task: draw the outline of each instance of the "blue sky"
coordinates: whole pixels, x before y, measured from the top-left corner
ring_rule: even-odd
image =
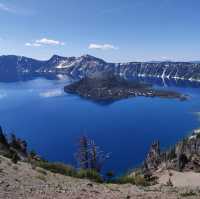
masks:
[[[107,60],[116,62],[133,61],[161,60],[165,59],[176,60],[200,60],[200,0],[98,0],[0,0],[0,54],[14,54],[27,56],[40,59],[47,59],[54,54],[66,56],[79,56],[83,54],[90,54]]]

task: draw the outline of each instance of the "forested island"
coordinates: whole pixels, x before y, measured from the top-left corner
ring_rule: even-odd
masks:
[[[64,91],[68,93],[75,94],[87,99],[98,102],[110,102],[126,98],[143,96],[144,97],[158,97],[162,98],[173,99],[186,100],[187,98],[188,97],[180,93],[172,91],[164,90],[154,88],[149,84],[133,81],[127,81],[118,77],[112,76],[107,76],[105,77],[96,77],[94,78],[86,77],[80,80],[68,85],[64,87]]]

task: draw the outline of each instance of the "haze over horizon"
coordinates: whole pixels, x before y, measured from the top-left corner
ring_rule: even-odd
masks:
[[[5,0],[0,0],[0,21],[1,25],[0,34],[0,55],[9,54],[20,55],[38,59],[49,59],[53,54],[57,54],[61,56],[80,56],[84,54],[89,54],[105,60],[109,62],[148,61],[156,60],[191,61],[200,60],[199,52],[200,48],[199,44],[200,40],[199,36],[200,32],[199,22],[200,18],[199,8],[200,2],[197,0],[188,1],[184,0],[124,0],[123,2],[119,0],[88,0],[84,1],[78,0],[69,0],[51,1],[45,0],[41,1],[37,0],[10,0],[9,2]]]

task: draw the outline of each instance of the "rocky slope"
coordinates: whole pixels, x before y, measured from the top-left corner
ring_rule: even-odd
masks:
[[[200,188],[195,186],[191,187],[172,187],[166,184],[159,184],[155,186],[149,187],[139,187],[129,184],[122,185],[110,184],[100,184],[92,182],[88,180],[82,179],[83,180],[57,174],[55,174],[37,167],[33,168],[30,164],[23,162],[18,162],[17,164],[13,164],[10,160],[4,157],[0,156],[0,198],[5,199],[55,199],[53,198],[62,199],[129,199],[155,199],[153,198],[162,199],[175,199],[184,197],[185,198],[197,199],[200,198]]]
[[[143,168],[145,172],[146,171],[154,172],[160,169],[171,169],[179,171],[192,171],[199,172],[200,170],[200,129],[196,129],[192,134],[192,135],[178,142],[176,145],[165,151],[161,151],[159,142],[157,142],[153,143],[147,156],[144,162]]]
[[[195,131],[192,136],[177,144],[175,148],[165,152],[160,152],[159,143],[153,144],[145,162],[146,166],[145,171],[151,171],[157,182],[147,187],[142,183],[137,183],[144,186],[137,186],[130,184],[126,184],[96,183],[90,180],[76,178],[79,176],[71,177],[65,175],[70,175],[70,171],[73,172],[73,168],[59,165],[59,173],[66,173],[64,175],[58,174],[58,170],[55,170],[55,165],[42,160],[35,154],[27,152],[27,147],[26,142],[12,135],[9,141],[5,137],[2,130],[0,128],[0,153],[5,156],[0,155],[0,198],[5,199],[52,199],[56,198],[65,199],[94,199],[117,199],[121,198],[144,199],[148,199],[152,198],[163,199],[191,198],[196,199],[200,198],[200,173],[197,173],[199,167],[191,167],[191,165],[197,165],[199,159],[192,159],[199,155],[200,145],[199,131]],[[178,166],[182,165],[181,171],[177,171],[177,167],[173,167],[177,162],[181,163]],[[180,160],[181,154],[188,158],[186,162],[181,158]],[[170,158],[166,158],[165,154],[168,154]],[[170,167],[165,163],[172,163]],[[52,170],[54,173],[50,172],[50,165]],[[67,173],[62,169],[68,169]],[[182,164],[182,160],[186,164]],[[166,166],[162,166],[164,162]],[[135,175],[133,173],[128,175]]]
[[[200,81],[200,64],[192,62],[140,62],[118,63],[109,63],[95,57],[89,55],[85,55],[80,57],[63,57],[56,55],[52,56],[49,60],[41,61],[25,57],[10,55],[6,56],[0,56],[0,80],[6,80],[8,79],[13,81],[23,79],[34,76],[43,76],[51,74],[64,74],[72,76],[74,78],[82,78],[87,76],[91,76],[95,75],[99,73],[110,72],[116,75],[124,78],[135,77],[144,78],[167,79],[184,80],[188,80],[192,82],[196,82]]]

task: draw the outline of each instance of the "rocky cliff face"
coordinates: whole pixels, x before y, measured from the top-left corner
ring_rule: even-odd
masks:
[[[0,154],[5,156],[8,157],[18,160],[27,160],[28,158],[27,145],[26,141],[22,140],[18,138],[13,134],[11,135],[9,139],[8,138],[4,133],[1,127],[0,128]]]
[[[157,140],[157,142],[154,142],[151,146],[148,154],[147,155],[147,156],[144,162],[144,168],[150,170],[154,170],[158,169],[158,165],[159,166],[161,162],[161,157],[160,144]]]
[[[186,138],[179,142],[168,150],[161,153],[159,141],[152,144],[143,165],[144,170],[154,171],[164,166],[165,168],[169,169],[173,169],[181,171],[188,171],[188,170],[200,172],[200,130],[194,130],[193,134],[190,137]]]
[[[6,155],[9,153],[9,145],[5,136],[3,133],[1,126],[0,129],[0,154],[3,155],[1,154]]]
[[[80,57],[63,57],[56,55],[52,56],[52,58],[46,61],[41,61],[29,58],[19,56],[9,55],[7,56],[0,56],[0,78],[3,79],[9,78],[12,79],[19,79],[24,76],[38,75],[43,76],[47,74],[66,74],[78,79],[88,76],[95,76],[100,74],[109,72],[121,77],[125,78],[136,77],[143,78],[168,79],[196,81],[200,81],[200,63],[174,62],[141,62],[119,63],[108,63],[103,60],[89,55],[85,55]]]

